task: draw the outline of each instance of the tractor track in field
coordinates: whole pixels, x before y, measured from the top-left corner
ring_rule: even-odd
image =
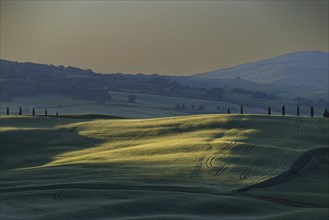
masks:
[[[203,145],[205,146],[201,146],[198,150],[195,151],[196,156],[194,158],[195,164],[191,173],[191,178],[197,178],[195,177],[200,176],[200,171],[202,167],[203,163],[202,165],[203,157],[199,157],[198,153],[202,151],[203,150],[207,149],[208,145]]]
[[[14,208],[20,208],[18,207],[12,203],[7,200],[4,196],[0,196],[0,202],[4,204],[9,207]]]
[[[308,162],[298,173],[297,175],[300,176],[305,176],[309,169],[314,165],[318,158],[318,157],[311,153],[310,152],[311,158],[310,162],[309,160]]]
[[[202,158],[198,157],[200,156],[195,156],[195,163],[196,163],[193,169],[192,174],[191,173],[192,178],[194,178],[198,176],[199,176],[202,165]]]
[[[207,168],[211,169],[215,169],[214,168],[212,163],[215,158],[222,154],[230,148],[234,146],[235,144],[236,146],[236,141],[231,141],[231,142],[227,144],[221,149],[217,152],[216,152],[209,157],[207,158],[206,163]]]
[[[302,117],[297,117],[295,122],[293,126],[295,127],[297,132],[299,133],[303,133],[303,128],[301,127],[302,121]]]
[[[282,159],[276,166],[271,168],[268,170],[267,171],[263,176],[253,182],[253,183],[257,183],[261,182],[265,179],[266,179],[267,176],[271,174],[276,170],[281,167],[282,167],[287,164],[291,157],[297,153],[298,152],[294,150],[290,150],[292,151],[289,151],[289,153],[285,155]]]
[[[318,119],[316,123],[320,130],[322,135],[328,135],[328,133],[326,127],[322,124],[326,121],[325,120],[323,117],[322,119]]]
[[[22,204],[20,204],[18,205],[12,202],[8,201],[5,197],[6,196],[0,196],[0,203],[2,203],[7,206],[11,208],[23,210],[27,210],[28,209],[33,211],[37,211],[38,209],[36,208],[26,207]]]
[[[58,203],[64,203],[64,202],[61,196],[62,192],[63,191],[60,190],[56,191],[53,195],[53,199]]]
[[[234,163],[238,162],[241,158],[245,156],[251,152],[255,146],[256,145],[249,145],[249,146],[245,151],[244,153],[238,156],[233,158],[227,163],[218,170],[214,175],[219,176],[223,174],[229,167],[231,165]]]
[[[291,167],[290,169],[276,176],[261,182],[253,184],[249,186],[244,187],[238,190],[233,191],[233,193],[237,193],[237,195],[243,195],[248,191],[252,189],[259,188],[263,188],[283,183],[298,177],[306,175],[309,171],[309,170],[315,166],[317,162],[322,156],[327,155],[329,154],[329,148],[327,147],[322,147],[324,148],[319,148],[311,150],[305,152],[301,155],[298,158]]]
[[[261,156],[257,158],[257,160],[248,167],[245,168],[241,174],[240,173],[239,179],[247,179],[248,175],[249,175],[253,168],[261,164],[266,158],[267,157],[275,150],[273,149],[275,148],[271,147],[267,149]]]

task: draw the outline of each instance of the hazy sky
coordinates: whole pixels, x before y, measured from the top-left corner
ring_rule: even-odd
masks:
[[[1,58],[10,60],[23,61],[90,68],[97,72],[110,73],[120,72],[125,73],[156,73],[168,75],[187,75],[221,68],[301,50],[315,50],[328,51],[328,1],[225,1],[5,1],[1,0]]]

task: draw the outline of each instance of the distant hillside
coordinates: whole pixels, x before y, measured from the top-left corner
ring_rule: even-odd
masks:
[[[1,94],[1,100],[11,102],[15,97],[42,95],[64,95],[82,99],[94,101],[98,103],[104,103],[111,100],[110,92],[129,92],[133,94],[138,93],[176,97],[195,98],[220,101],[225,91],[220,87],[205,89],[179,84],[169,77],[165,76],[160,76],[156,74],[151,75],[137,74],[124,74],[120,73],[110,74],[106,74],[94,73],[91,69],[85,70],[75,67],[69,67],[39,64],[28,62],[22,63],[4,60],[0,60],[0,72]]]
[[[29,107],[47,106],[55,108],[62,113],[108,113],[109,108],[113,114],[114,108],[120,113],[116,116],[133,117],[148,117],[203,113],[227,112],[227,108],[239,105],[243,105],[251,108],[253,112],[272,106],[277,113],[284,103],[287,107],[287,112],[293,113],[296,105],[308,107],[312,105],[318,110],[315,114],[322,114],[322,109],[328,106],[328,89],[309,87],[302,87],[282,86],[263,84],[245,80],[221,79],[213,79],[185,76],[168,76],[136,74],[124,74],[120,73],[110,74],[95,73],[91,70],[85,70],[75,67],[67,67],[33,63],[29,62],[23,63],[0,60],[0,82],[1,86],[0,97],[2,106],[1,113],[6,106],[16,109],[20,106]],[[137,115],[132,116],[131,107],[135,101],[128,101],[128,97],[133,95],[137,98],[138,106]],[[59,100],[75,100],[74,103],[80,106],[65,103]],[[56,105],[54,105],[54,98],[50,98],[45,102],[43,97],[61,97],[55,99]],[[120,103],[117,102],[117,94],[120,94]],[[67,106],[71,106],[72,110],[67,110]],[[80,108],[81,103],[85,108]],[[143,108],[140,107],[143,101]]]
[[[239,78],[250,81],[259,83],[279,85],[296,86],[306,85],[306,86],[328,88],[328,63],[329,53],[315,51],[313,52],[299,52],[291,53],[268,59],[241,65],[229,68],[212,71],[211,72],[201,73],[194,75],[195,78],[212,79],[226,79]]]

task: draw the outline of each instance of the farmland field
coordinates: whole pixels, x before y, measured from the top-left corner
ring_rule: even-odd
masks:
[[[127,101],[127,97],[133,93],[125,92],[110,92],[113,100],[102,104],[98,104],[92,101],[79,99],[68,96],[44,95],[15,98],[13,102],[2,103],[0,112],[5,113],[7,105],[10,108],[13,114],[18,114],[19,106],[21,106],[24,114],[31,114],[32,108],[36,108],[36,114],[44,114],[45,109],[48,109],[48,114],[55,114],[57,111],[60,114],[79,114],[83,113],[94,114],[109,114],[115,116],[134,118],[148,118],[186,115],[200,113],[218,113],[217,106],[222,106],[221,112],[227,112],[227,108],[230,107],[233,112],[239,110],[239,105],[208,100],[164,96],[143,94],[136,94],[137,98],[134,104]],[[179,111],[174,108],[174,104],[184,104],[190,108],[193,104],[196,109],[199,105],[203,105],[206,108],[201,111],[196,110],[183,111]]]
[[[40,116],[1,116],[1,188],[0,215],[1,219],[220,219],[280,219],[325,219],[329,218],[328,175],[328,120],[323,118],[294,117],[290,116],[231,115],[204,114],[185,116],[146,119],[117,119],[99,115],[69,115],[64,117]]]
[[[244,112],[250,114],[267,114],[267,107],[271,106],[273,114],[281,114],[281,106],[285,103],[287,114],[296,115],[296,105],[291,103],[291,100],[285,99],[270,100],[256,99],[249,95],[236,93],[232,93],[226,98],[231,99],[231,102],[225,102],[192,98],[174,97],[159,95],[153,95],[140,93],[136,94],[137,98],[135,103],[129,103],[127,99],[129,95],[135,93],[127,92],[110,92],[112,100],[102,104],[96,103],[93,101],[80,99],[68,96],[58,95],[41,95],[21,97],[17,97],[11,102],[2,102],[0,108],[0,113],[6,114],[6,107],[9,107],[11,114],[18,114],[19,107],[22,107],[23,114],[30,115],[34,107],[37,115],[43,115],[46,108],[49,115],[55,115],[57,111],[60,115],[67,114],[105,114],[119,117],[132,118],[147,118],[190,115],[201,114],[227,113],[227,109],[230,108],[231,113],[240,113],[240,103],[253,103],[253,106],[244,106]],[[310,106],[300,106],[300,115],[309,115]],[[323,108],[315,107],[315,115],[319,116],[323,114]],[[178,110],[174,108],[177,104],[186,106],[187,110]],[[197,109],[201,105],[203,109]]]

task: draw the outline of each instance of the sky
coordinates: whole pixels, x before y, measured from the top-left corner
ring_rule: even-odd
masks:
[[[328,0],[319,1],[315,0],[309,1],[301,0],[285,1],[281,0],[271,1],[164,1],[30,1],[1,1],[0,52],[0,58],[8,60],[80,67],[84,69],[92,68],[95,72],[106,73],[137,73],[171,75],[189,75],[224,68],[249,62],[268,58],[295,51],[311,51],[315,50],[328,51]]]

